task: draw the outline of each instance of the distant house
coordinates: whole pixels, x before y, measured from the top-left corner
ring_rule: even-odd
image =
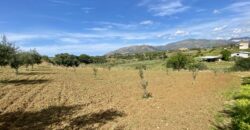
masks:
[[[222,61],[221,60],[222,57],[220,56],[204,56],[199,58],[203,61],[210,62]]]
[[[243,41],[239,42],[239,49],[244,50],[245,49],[249,49],[249,42],[247,41]]]
[[[250,52],[237,52],[239,53],[235,53],[231,54],[231,57],[236,57],[245,58],[249,58],[250,56]]]

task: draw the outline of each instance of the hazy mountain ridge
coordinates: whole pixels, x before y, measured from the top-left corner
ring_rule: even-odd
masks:
[[[176,50],[180,48],[190,48],[188,49],[197,48],[209,48],[223,46],[236,43],[235,40],[244,40],[248,39],[250,42],[250,37],[245,37],[241,38],[234,38],[227,40],[217,40],[199,39],[188,39],[176,42],[170,43],[166,45],[159,46],[141,45],[132,46],[126,47],[121,48],[108,53],[105,55],[120,54],[129,54],[147,52],[157,51],[172,50]]]

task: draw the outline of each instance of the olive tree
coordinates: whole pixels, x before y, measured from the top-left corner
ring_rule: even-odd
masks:
[[[10,67],[14,69],[15,69],[16,75],[20,74],[19,73],[19,71],[18,71],[20,67],[24,64],[24,59],[23,61],[24,55],[24,54],[20,52],[15,53],[11,58],[10,61]]]
[[[15,46],[11,43],[7,41],[7,39],[5,35],[4,37],[3,35],[2,40],[0,43],[0,66],[7,66],[9,63],[14,54],[15,54],[16,50]]]

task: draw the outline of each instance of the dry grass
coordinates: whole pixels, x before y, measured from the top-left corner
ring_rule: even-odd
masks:
[[[75,70],[44,65],[42,66],[36,66],[35,70],[28,72],[21,69],[21,75],[17,76],[9,69],[1,69],[0,96],[0,129],[68,129],[149,129],[158,129],[167,130],[188,129],[203,130],[210,129],[214,114],[221,109],[224,99],[221,93],[229,89],[233,86],[239,86],[239,80],[235,75],[219,73],[215,78],[213,72],[199,72],[196,80],[193,84],[192,73],[184,71],[178,72],[169,72],[169,76],[163,71],[145,71],[145,76],[149,83],[148,90],[153,94],[153,98],[147,99],[146,100],[141,98],[142,93],[140,85],[140,78],[138,75],[138,70],[127,70],[115,69],[110,70],[99,68],[96,79],[93,75],[93,69],[88,67],[82,68],[78,68]]]

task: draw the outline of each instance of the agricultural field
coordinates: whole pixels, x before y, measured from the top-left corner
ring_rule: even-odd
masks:
[[[6,67],[0,69],[0,129],[7,130],[20,129],[18,130],[53,129],[102,129],[106,130],[137,129],[141,129],[150,130],[154,129],[169,130],[208,130],[213,128],[214,117],[218,111],[223,110],[223,105],[226,100],[224,94],[231,89],[237,89],[240,85],[240,77],[235,73],[224,73],[220,72],[216,73],[208,70],[199,72],[196,81],[192,77],[192,72],[186,71],[171,71],[167,72],[159,69],[151,69],[144,71],[144,77],[148,82],[148,91],[152,94],[152,98],[144,99],[142,97],[143,91],[140,85],[140,78],[137,70],[133,69],[122,69],[122,66],[115,67],[110,70],[106,68],[97,68],[96,77],[93,73],[93,68],[89,66],[80,67],[73,69],[42,64],[34,67],[33,71],[20,68],[20,74],[16,76],[12,69]],[[244,74],[249,76],[249,73]]]

